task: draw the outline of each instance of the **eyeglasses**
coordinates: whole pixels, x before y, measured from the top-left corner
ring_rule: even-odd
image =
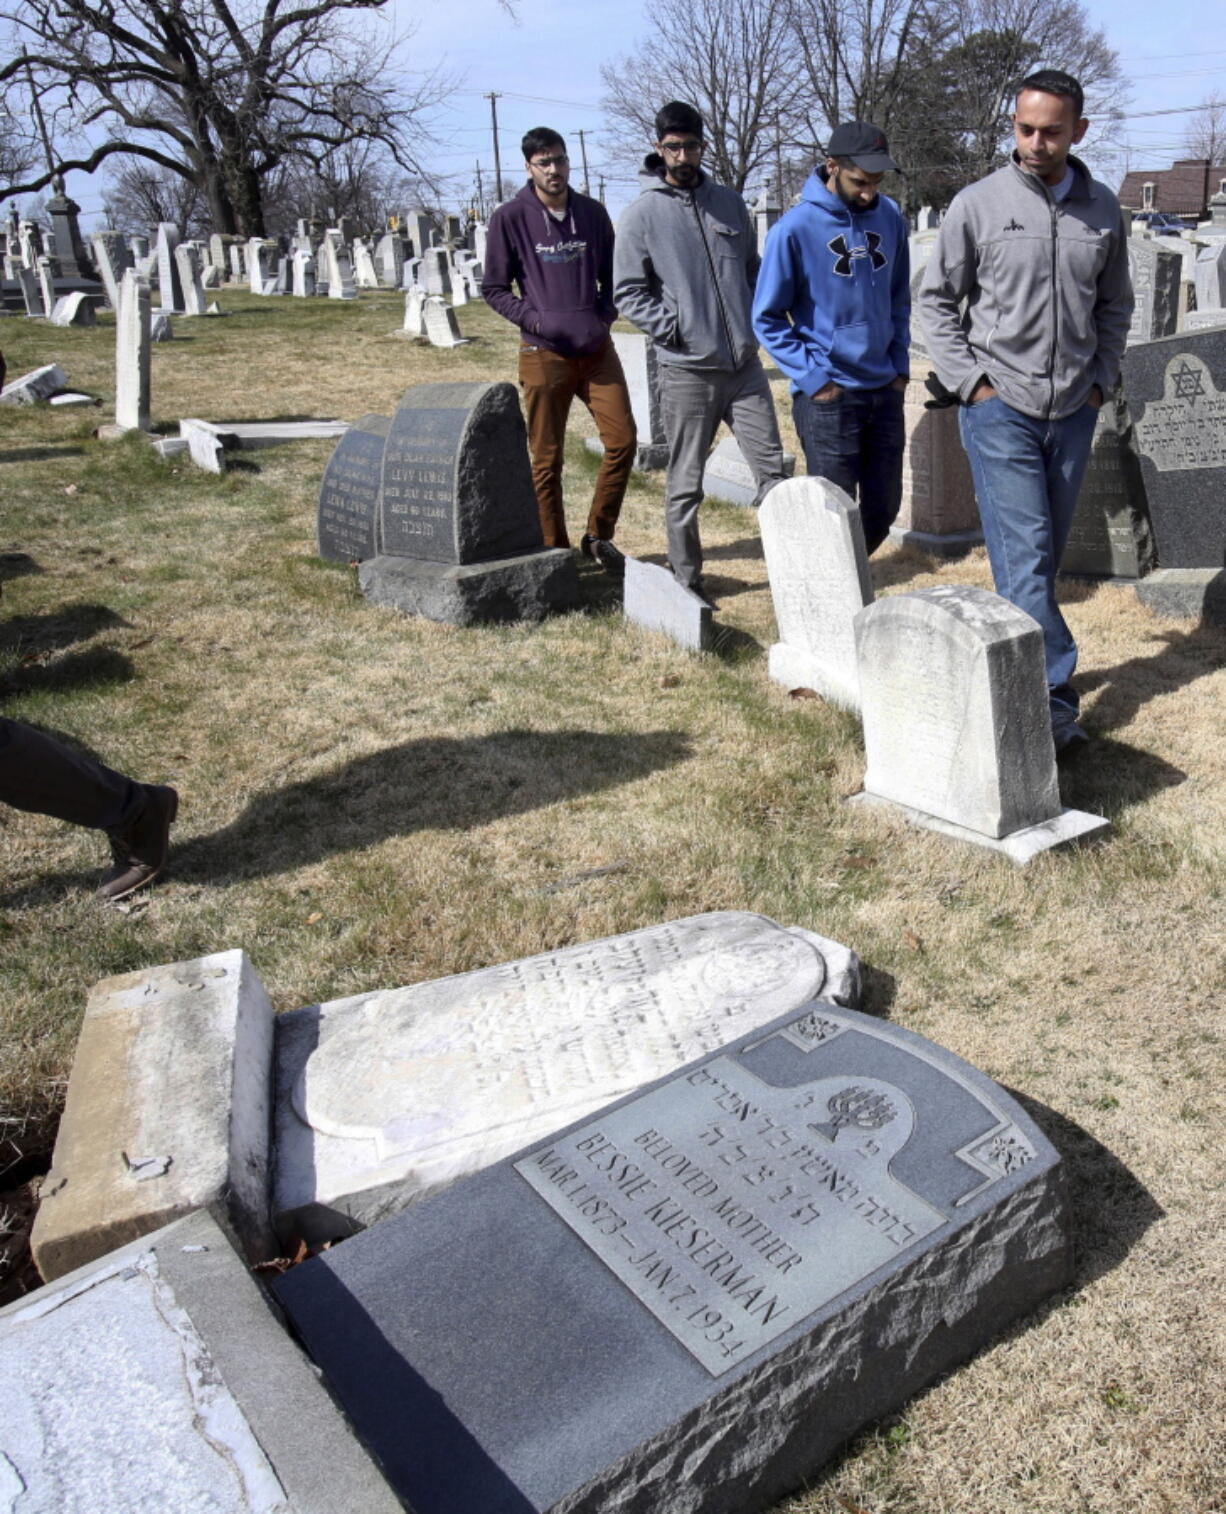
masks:
[[[700,154],[704,146],[703,141],[698,139],[689,139],[679,142],[671,142],[665,141],[658,144],[662,152],[665,156],[678,158],[684,156]]]
[[[544,170],[563,166],[569,163],[569,156],[563,153],[546,158],[529,160],[529,166],[537,169]]]

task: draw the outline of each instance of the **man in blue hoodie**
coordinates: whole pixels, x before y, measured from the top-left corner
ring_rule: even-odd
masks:
[[[760,341],[791,382],[794,420],[810,474],[827,478],[858,500],[867,550],[871,554],[886,538],[900,508],[904,432],[903,401],[909,373],[910,290],[907,228],[896,203],[877,192],[886,170],[898,170],[882,132],[870,123],[851,121],[833,129],[825,164],[807,179],[799,205],[783,216],[768,236],[754,302],[754,325]]]
[[[534,483],[546,547],[570,547],[562,499],[565,430],[572,401],[578,396],[594,417],[605,450],[581,547],[615,577],[624,574],[624,558],[612,541],[636,451],[636,434],[624,372],[608,331],[617,315],[612,299],[613,227],[602,203],[569,189],[569,161],[563,137],[548,127],[537,127],[523,136],[522,145],[529,181],[514,199],[494,210],[489,226],[481,292],[489,305],[523,332],[518,373],[525,407]]]

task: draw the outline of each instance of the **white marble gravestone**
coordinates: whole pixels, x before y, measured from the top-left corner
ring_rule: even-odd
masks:
[[[116,383],[115,424],[120,429],[148,431],[150,427],[151,333],[151,291],[148,282],[140,279],[134,269],[127,269],[121,279],[116,320]]]
[[[712,634],[712,607],[704,598],[679,582],[668,568],[628,556],[626,560],[623,597],[623,610],[626,621],[666,635],[688,650],[699,651],[708,647]]]
[[[653,344],[643,334],[615,332],[611,336],[626,379],[637,436],[635,467],[642,472],[666,468],[668,459],[668,444],[663,422],[658,379],[658,364]],[[586,438],[586,449],[598,454],[603,453],[603,444],[599,438]]]
[[[315,294],[315,267],[313,255],[309,250],[300,249],[294,252],[292,259],[292,292],[295,297],[305,298]]]
[[[204,316],[206,309],[206,301],[201,276],[200,261],[194,246],[184,243],[176,246],[174,254],[181,286],[184,312],[189,316]]]
[[[100,235],[94,235],[91,243],[96,267],[107,294],[107,300],[112,309],[118,309],[120,271],[117,268],[111,249],[106,238]]]
[[[808,476],[779,483],[767,493],[758,515],[779,637],[769,650],[769,676],[789,689],[807,688],[852,711],[860,709],[853,617],[874,598],[858,505],[829,480]]]
[[[48,314],[44,305],[41,283],[34,270],[23,266],[17,269],[17,278],[20,285],[26,312],[27,318],[40,318]]]
[[[81,326],[95,326],[97,322],[96,312],[89,293],[76,291],[58,298],[49,318],[50,324],[58,327]]]
[[[171,313],[184,311],[182,289],[174,254],[180,240],[177,229],[173,223],[162,222],[158,224],[156,244],[156,261],[160,308]]]
[[[274,1221],[281,1233],[324,1239],[365,1225],[471,1173],[818,995],[853,1007],[858,994],[858,964],[846,948],[801,928],[788,929],[753,913],[725,912],[702,915],[442,980],[325,1003],[281,1015],[276,1022]]]
[[[1109,823],[1099,817],[1061,810],[1050,721],[1041,629],[1031,617],[988,590],[958,586],[903,593],[880,600],[858,613],[855,624],[866,760],[864,791],[856,800],[891,804],[917,824],[997,849],[1022,863],[1051,846],[1105,832]]]
[[[1226,239],[1217,239],[1214,243],[1201,249],[1197,256],[1195,266],[1196,307],[1198,312],[1221,311],[1226,304]]]
[[[365,239],[359,238],[353,244],[352,250],[355,286],[360,289],[375,289],[379,287],[379,279],[370,245]]]
[[[426,336],[425,309],[426,293],[420,285],[414,285],[405,294],[405,315],[401,334],[406,337],[417,338]]]
[[[322,248],[328,296],[337,299],[357,299],[357,294],[351,262],[344,248],[341,232],[335,228],[326,232]]]
[[[58,298],[55,291],[52,261],[48,255],[44,254],[37,259],[36,270],[42,295],[42,299],[45,315],[50,316],[54,310]]]
[[[462,337],[453,310],[440,295],[428,295],[424,303],[424,322],[426,335],[433,346],[453,348],[464,344],[468,339]]]
[[[734,436],[729,435],[723,438],[710,453],[703,472],[703,489],[706,496],[745,508],[752,507],[757,503],[759,491],[758,480]],[[786,478],[795,474],[795,454],[785,453],[783,457],[783,471]]]

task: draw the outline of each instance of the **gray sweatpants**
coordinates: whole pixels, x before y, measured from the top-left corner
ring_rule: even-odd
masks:
[[[689,369],[660,362],[659,373],[662,416],[669,444],[669,462],[666,486],[665,511],[669,559],[674,576],[686,587],[698,587],[703,561],[697,517],[703,497],[703,473],[715,434],[722,421],[728,423],[758,486],[757,504],[769,488],[783,479],[783,453],[772,393],[757,354],[738,370]]]

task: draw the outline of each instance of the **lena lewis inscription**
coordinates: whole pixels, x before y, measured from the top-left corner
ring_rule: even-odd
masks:
[[[321,483],[317,522],[318,555],[326,559],[345,562],[364,561],[376,555],[379,549],[377,534],[379,495],[385,443],[391,423],[388,417],[366,414],[340,440],[329,462]]]

